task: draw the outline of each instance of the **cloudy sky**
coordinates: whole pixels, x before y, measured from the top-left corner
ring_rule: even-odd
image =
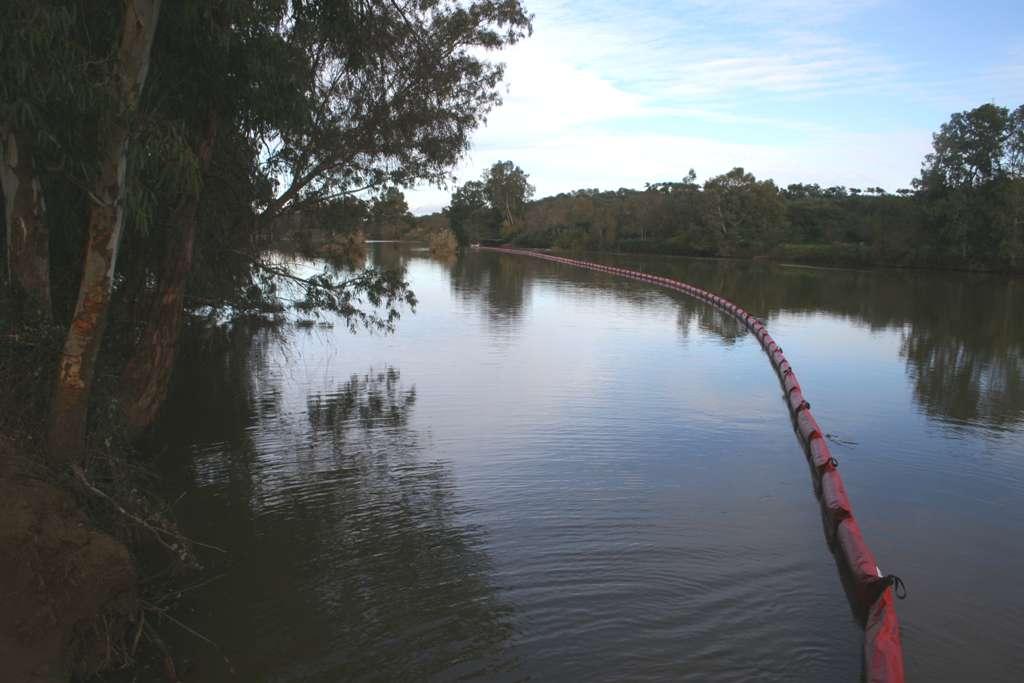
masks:
[[[587,186],[606,189],[641,188],[645,182],[677,180],[693,167],[701,180],[739,166],[783,185],[797,181],[860,187],[880,185],[890,191],[909,185],[930,145],[931,133],[953,113],[987,102],[1013,107],[1024,103],[1024,3],[1020,0],[877,0],[669,0],[658,2],[524,0],[535,17],[533,36],[498,57],[507,64],[503,104],[474,136],[472,150],[455,173],[459,183],[476,178],[495,161],[510,159],[528,171],[540,197]],[[413,213],[431,212],[447,205],[451,189],[422,188],[406,192]]]

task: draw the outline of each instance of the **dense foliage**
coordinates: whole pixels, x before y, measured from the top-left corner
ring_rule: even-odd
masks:
[[[184,315],[232,316],[274,313],[291,301],[303,310],[333,310],[354,323],[390,329],[403,306],[415,302],[400,272],[324,272],[302,277],[265,255],[277,229],[312,222],[363,223],[394,232],[408,214],[398,186],[442,181],[468,147],[469,134],[498,102],[503,68],[487,54],[525,37],[531,22],[519,0],[391,0],[380,2],[325,0],[218,0],[194,4],[135,0],[97,5],[79,0],[12,0],[0,25],[0,151],[4,206],[4,331],[24,335],[30,324],[43,324],[63,340],[50,419],[51,453],[73,458],[85,440],[86,415],[97,371],[111,375],[127,424],[139,430],[151,423],[165,394]],[[378,197],[369,206],[357,195],[368,192]]]
[[[451,204],[446,212],[452,229],[461,244],[477,241],[484,236],[512,237],[527,228],[525,224],[527,204],[534,194],[534,187],[529,183],[527,173],[510,161],[498,161],[483,173],[480,181],[470,181],[458,188],[452,196]]]
[[[453,230],[466,239],[508,240],[524,246],[572,249],[611,250],[708,256],[768,257],[822,264],[930,266],[972,269],[1019,270],[1024,266],[1024,105],[1014,112],[989,104],[953,116],[934,137],[934,153],[927,157],[913,189],[899,189],[892,195],[882,188],[821,187],[816,184],[791,184],[783,189],[738,167],[699,185],[692,170],[681,181],[649,183],[644,190],[621,189],[614,191],[583,189],[529,202],[532,191],[523,172],[507,161],[494,168],[514,168],[523,176],[520,185],[530,189],[515,194],[516,219],[508,222],[488,183],[493,171],[456,189],[446,214]],[[420,220],[436,225],[437,216]]]

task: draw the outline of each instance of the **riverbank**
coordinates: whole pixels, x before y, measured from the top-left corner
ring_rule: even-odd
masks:
[[[592,254],[698,258],[745,261],[765,261],[774,263],[822,267],[868,269],[891,269],[958,272],[986,274],[1002,274],[1015,277],[1024,276],[1024,268],[1013,268],[996,267],[985,264],[967,264],[950,259],[925,258],[906,255],[899,257],[880,257],[865,245],[849,244],[781,244],[770,250],[745,253],[725,254],[682,248],[670,242],[656,242],[625,241],[608,248],[565,248],[552,243],[539,244],[531,240],[512,240],[507,244],[514,247],[543,249],[565,254]]]
[[[0,610],[0,660],[4,680],[32,682],[67,681],[74,675],[85,676],[126,665],[137,643],[139,618],[138,577],[134,561],[126,546],[93,526],[80,503],[43,468],[26,443],[0,437],[0,584],[3,588],[3,606]]]
[[[137,448],[129,444],[116,416],[110,370],[102,368],[103,388],[93,415],[94,432],[78,464],[56,468],[46,454],[47,403],[54,381],[47,369],[54,366],[60,347],[60,331],[52,325],[17,323],[8,302],[0,295],[0,461],[0,680],[53,682],[87,678],[130,666],[141,652],[152,647],[162,658],[159,613],[175,585],[194,563],[189,542],[175,530],[168,507],[154,491],[154,478]]]

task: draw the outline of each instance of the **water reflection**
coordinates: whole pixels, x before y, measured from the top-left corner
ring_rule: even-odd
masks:
[[[692,301],[680,301],[677,317],[677,324],[680,335],[684,338],[688,338],[692,335],[695,328],[701,332],[711,334],[719,338],[727,345],[733,345],[739,339],[749,334],[747,328],[734,317],[716,308],[701,304]]]
[[[784,314],[830,314],[876,331],[900,330],[903,337],[902,352],[918,404],[929,416],[953,423],[978,423],[1002,427],[1024,423],[1024,299],[1020,281],[997,276],[917,271],[866,271],[796,267],[712,259],[673,259],[654,257],[616,257],[590,255],[597,260],[682,279],[723,294],[769,322]],[[714,321],[704,329],[727,340],[733,337],[732,330]],[[693,313],[681,310],[680,329],[684,329]]]
[[[188,411],[179,411],[173,392],[169,402],[173,409],[165,411],[160,423],[161,439],[185,438],[201,443],[224,441],[241,452],[251,445],[249,427],[260,417],[267,417],[280,413],[280,397],[279,384],[273,384],[261,392],[258,378],[269,376],[268,354],[285,339],[282,327],[249,322],[230,327],[211,325],[203,321],[192,321],[182,336],[179,360],[175,367],[172,391],[187,392]]]
[[[407,415],[416,400],[415,387],[404,390],[400,389],[400,373],[390,366],[386,371],[362,375],[352,375],[349,380],[335,391],[327,394],[315,393],[307,397],[307,412],[311,429],[316,433],[327,431],[340,437],[350,429],[355,421],[365,430],[383,426],[398,427],[406,425]]]
[[[860,631],[851,618],[824,541],[805,466],[779,398],[779,387],[752,338],[730,317],[683,295],[640,283],[526,258],[477,253],[440,261],[421,248],[380,243],[373,250],[374,265],[405,269],[422,303],[391,338],[371,337],[311,325],[191,336],[166,418],[169,469],[177,473],[169,499],[186,492],[179,509],[190,534],[233,550],[229,560],[212,559],[225,578],[183,606],[185,621],[221,643],[241,673],[231,679],[215,655],[191,640],[183,648],[201,653],[201,680],[317,680],[491,677],[498,671],[545,680],[854,680],[860,668]],[[671,275],[723,293],[770,321],[803,371],[814,372],[815,401],[839,403],[827,423],[860,442],[842,464],[864,528],[885,569],[903,574],[917,596],[900,605],[911,675],[926,681],[952,675],[998,680],[1000,666],[1024,665],[1013,637],[1022,600],[1000,589],[1024,569],[1024,558],[1012,543],[1024,511],[1020,440],[992,437],[1022,423],[1020,294],[1013,281],[948,274],[831,271],[734,262],[629,257],[619,263]],[[956,656],[965,649],[981,655],[969,662]],[[926,428],[935,421],[958,430]]]
[[[913,380],[915,398],[928,414],[966,423],[982,423],[997,426],[1009,426],[1021,423],[1024,412],[1024,363],[1019,349],[1006,349],[1002,355],[975,347],[963,340],[956,340],[928,331],[905,335],[902,352],[908,363],[908,373]]]
[[[468,520],[472,510],[460,502],[449,463],[423,457],[425,437],[408,424],[416,403],[416,390],[395,367],[366,371],[328,388],[296,380],[294,359],[311,348],[294,349],[310,331],[283,340],[281,330],[242,329],[195,343],[205,350],[204,371],[179,372],[172,399],[175,410],[165,421],[165,437],[171,440],[169,468],[177,474],[170,486],[190,492],[182,522],[191,532],[232,550],[228,559],[211,556],[211,573],[223,572],[225,578],[187,598],[180,615],[196,630],[214,635],[237,671],[235,678],[215,653],[185,639],[178,646],[196,656],[202,680],[326,679],[423,679],[443,673],[447,676],[479,675],[514,668],[515,662],[504,646],[511,633],[511,609],[495,597],[484,529]],[[199,425],[199,431],[178,429],[184,425]]]
[[[943,274],[920,271],[865,271],[781,266],[729,260],[590,255],[591,259],[686,280],[725,295],[767,321],[785,314],[826,314],[843,318],[874,331],[899,330],[903,337],[902,352],[918,404],[928,415],[952,423],[977,423],[1004,426],[1024,423],[1024,300],[1019,281],[978,274]],[[551,263],[484,253],[446,260],[452,290],[459,299],[471,303],[481,302],[493,321],[513,324],[529,301],[531,282],[536,279],[570,282],[578,289],[596,291],[636,305],[647,305],[651,296],[650,286],[624,281],[608,286],[613,277]],[[694,325],[730,344],[747,333],[744,327],[722,312],[680,297],[678,328],[685,339]]]
[[[474,304],[479,301],[485,304],[484,308],[492,321],[503,324],[514,323],[521,315],[528,296],[529,276],[528,266],[511,259],[489,258],[477,258],[475,254],[463,254],[450,265],[450,282],[451,290],[459,300],[469,304]]]
[[[422,258],[429,253],[424,247],[414,251],[407,246],[399,243],[385,242],[374,243],[370,242],[371,249],[372,266],[384,269],[396,271],[405,279],[408,273],[409,265],[414,259]]]

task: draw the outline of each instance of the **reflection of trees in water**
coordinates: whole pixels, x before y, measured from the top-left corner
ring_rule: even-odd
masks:
[[[383,269],[396,271],[404,276],[407,272],[409,262],[412,256],[408,246],[398,243],[370,243],[371,266]]]
[[[740,261],[625,257],[602,260],[687,281],[720,293],[766,320],[783,313],[825,313],[846,317],[873,330],[900,329],[904,336],[902,352],[915,387],[915,399],[929,415],[959,421],[980,421],[1002,426],[1024,422],[1024,301],[1019,282],[996,276],[910,271],[863,271],[784,267]],[[712,322],[704,329],[729,339],[731,331]],[[681,312],[680,325],[687,326],[689,318]]]
[[[551,262],[518,257],[508,257],[485,252],[463,255],[450,265],[451,289],[460,300],[471,302],[483,301],[488,314],[495,320],[517,319],[521,314],[531,281],[542,279],[558,282],[571,282],[578,290],[589,291],[601,296],[611,295],[618,299],[637,306],[648,306],[651,301],[650,285],[623,280],[615,280],[617,287],[609,289],[610,275],[574,268]],[[684,335],[688,334],[690,320],[696,320],[699,327],[719,336],[731,343],[748,332],[730,316],[708,306],[683,301],[679,313],[679,326]]]
[[[900,329],[904,336],[902,352],[918,403],[930,415],[955,421],[981,421],[1000,426],[1024,422],[1024,296],[1020,291],[1020,282],[997,276],[922,271],[818,269],[746,261],[595,255],[591,259],[684,280],[724,295],[766,321],[782,313],[813,314],[823,311],[875,330]],[[463,300],[483,300],[492,318],[519,317],[531,278],[574,282],[579,288],[599,290],[638,304],[649,302],[650,285],[618,286],[609,291],[608,276],[528,258],[483,253],[461,256],[451,268],[452,290]],[[699,328],[731,342],[745,333],[730,317],[702,304],[681,303],[678,324],[684,335],[695,317]]]
[[[169,398],[158,426],[161,437],[176,441],[185,438],[192,442],[207,442],[226,437],[239,440],[238,444],[249,442],[248,427],[258,420],[272,417],[280,412],[281,393],[278,383],[262,384],[257,379],[268,377],[272,371],[268,359],[269,350],[284,342],[284,327],[257,323],[241,323],[228,327],[197,321],[190,324],[182,336],[179,354],[174,370]]]
[[[1018,282],[998,276],[917,271],[866,271],[788,267],[748,261],[593,255],[592,260],[676,278],[722,294],[766,320],[783,313],[812,314],[823,311],[875,330],[900,329],[904,336],[902,353],[915,386],[915,399],[929,415],[955,421],[979,421],[1001,426],[1024,422],[1024,299]],[[650,285],[608,287],[608,276],[537,260],[487,254],[476,260],[464,259],[457,287],[471,286],[494,290],[494,279],[469,276],[500,268],[500,262],[514,263],[520,274],[516,292],[525,287],[520,278],[544,277],[571,282],[584,289],[594,288],[640,305],[649,303]],[[746,331],[730,317],[708,306],[686,302],[679,304],[678,325],[685,336],[695,318],[699,328],[732,343]]]
[[[328,431],[342,435],[351,428],[353,419],[366,430],[378,426],[404,427],[409,411],[415,402],[416,394],[415,387],[402,391],[399,387],[399,372],[390,366],[385,372],[371,372],[362,376],[355,374],[334,392],[326,394],[316,393],[307,397],[307,413],[310,425],[314,432]]]
[[[457,265],[460,255],[457,253],[435,253],[427,251],[426,255],[430,260],[443,266],[451,270]]]
[[[579,290],[588,291],[600,296],[610,296],[635,306],[648,306],[651,302],[651,287],[647,284],[619,279],[607,274],[569,267],[552,262],[518,257],[507,257],[489,253],[464,255],[452,269],[451,280],[453,291],[464,300],[485,300],[492,314],[518,315],[522,307],[526,290],[531,280],[545,279],[557,282],[570,282]],[[714,308],[685,299],[680,302],[678,322],[682,335],[688,335],[691,321],[695,320],[699,328],[720,337],[730,344],[748,332],[732,317]],[[615,282],[615,288],[609,288],[609,282]]]
[[[915,398],[928,414],[944,416],[970,422],[982,422],[1004,426],[1020,421],[1024,404],[1024,365],[1019,349],[1005,350],[1003,354],[989,350],[978,354],[968,344],[950,341],[948,337],[926,333],[905,336],[902,352],[908,363],[908,372],[915,382]]]
[[[229,558],[211,558],[227,576],[191,597],[199,611],[186,613],[188,623],[220,644],[245,680],[267,677],[417,679],[438,675],[471,675],[515,667],[505,648],[510,632],[510,609],[495,597],[484,529],[466,522],[450,466],[442,461],[424,461],[421,435],[409,425],[417,394],[393,368],[351,376],[332,391],[310,391],[302,400],[294,396],[293,378],[267,362],[267,349],[275,343],[271,334],[260,330],[243,341],[241,333],[209,355],[190,355],[190,369],[181,376],[167,418],[179,426],[210,421],[195,441],[193,465],[179,473],[190,504],[181,508],[183,526],[203,539],[231,549]],[[202,658],[206,672],[222,668],[215,655],[186,640],[182,644]],[[275,409],[259,408],[266,399]]]
[[[750,332],[734,317],[716,308],[690,300],[680,300],[677,311],[677,323],[681,337],[688,338],[692,326],[695,322],[698,329],[719,338],[727,345],[733,345],[739,339]]]
[[[301,670],[332,678],[420,679],[453,672],[474,673],[513,666],[503,650],[509,636],[511,611],[496,598],[490,580],[491,564],[484,550],[485,530],[459,521],[462,514],[451,469],[443,462],[422,462],[420,438],[406,426],[411,402],[375,401],[360,387],[354,404],[368,411],[353,410],[347,437],[342,422],[334,421],[330,432],[338,438],[320,442],[312,459],[334,465],[311,478],[286,477],[275,489],[288,492],[275,504],[273,513],[261,515],[258,531],[264,561],[272,563],[259,572],[290,577],[287,589],[260,616],[279,622],[283,606],[290,632],[277,635],[277,644],[291,661],[298,655],[307,662]]]
[[[964,280],[929,288],[918,288],[913,291],[913,305],[920,317],[910,321],[909,329],[905,332],[901,352],[907,362],[908,373],[915,382],[915,398],[929,415],[945,416],[957,421],[980,422],[1007,427],[1024,420],[1024,297],[1014,283],[998,287],[996,280]]]
[[[521,316],[531,275],[531,262],[526,259],[509,258],[489,253],[462,254],[450,267],[450,280],[452,291],[459,300],[466,302],[482,301],[486,304],[483,308],[493,321],[515,321]]]

